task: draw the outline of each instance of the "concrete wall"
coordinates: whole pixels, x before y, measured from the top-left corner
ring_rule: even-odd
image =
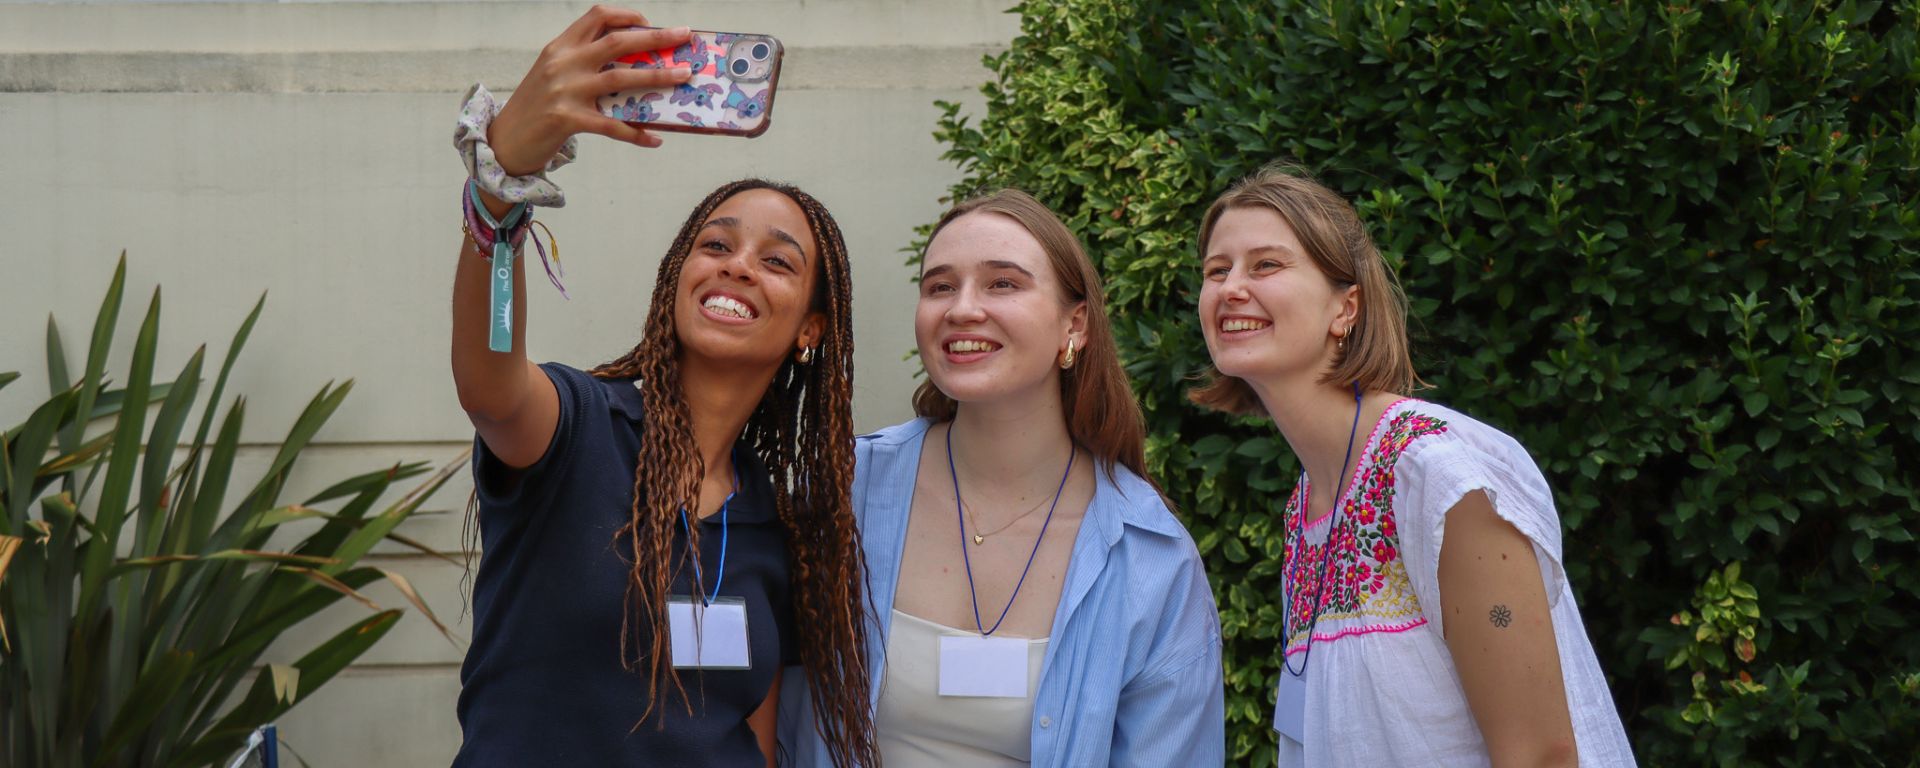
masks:
[[[118,254],[128,251],[128,296],[114,368],[123,370],[134,327],[156,285],[165,285],[160,370],[169,377],[203,341],[216,358],[257,296],[268,292],[267,308],[229,386],[250,396],[243,463],[259,472],[295,415],[325,380],[354,378],[357,389],[308,453],[289,499],[348,475],[404,460],[449,461],[472,434],[454,399],[447,370],[448,293],[457,243],[460,167],[449,142],[460,95],[474,79],[509,90],[543,44],[587,7],[573,2],[0,3],[0,329],[0,368],[25,374],[0,394],[0,426],[15,423],[46,390],[42,338],[51,312],[76,360]],[[690,207],[717,183],[749,174],[795,181],[829,204],[844,229],[856,263],[856,427],[866,430],[905,419],[915,366],[907,361],[914,294],[899,249],[940,210],[940,196],[957,175],[931,136],[939,98],[977,106],[981,56],[1003,47],[1018,29],[1003,0],[685,0],[641,7],[657,23],[776,34],[789,46],[772,131],[757,140],[674,136],[654,152],[585,138],[580,162],[557,175],[571,196],[567,208],[541,212],[563,246],[573,301],[564,301],[535,273],[528,341],[533,356],[587,367],[620,354],[636,341],[656,262]],[[461,649],[411,612],[382,645],[281,722],[286,740],[315,766],[445,764],[459,744],[453,708]],[[465,642],[459,567],[384,547],[373,563],[407,575]],[[459,548],[459,510],[470,486],[463,473],[427,506],[445,512],[412,520],[402,531],[446,551]],[[321,632],[365,616],[365,607],[344,604],[322,620]],[[277,647],[272,660],[291,660],[324,633]],[[405,602],[382,585],[369,594],[386,606]]]

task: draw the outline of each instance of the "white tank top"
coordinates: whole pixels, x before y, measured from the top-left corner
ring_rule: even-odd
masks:
[[[982,768],[1029,765],[1034,700],[1048,639],[1028,639],[1028,695],[1025,699],[1001,698],[943,697],[938,694],[938,638],[942,636],[977,636],[977,632],[963,631],[894,610],[875,722],[882,762],[890,768]]]

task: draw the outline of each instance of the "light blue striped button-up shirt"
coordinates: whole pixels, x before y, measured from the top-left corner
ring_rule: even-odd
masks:
[[[1224,708],[1220,634],[1216,607],[1195,545],[1149,484],[1122,466],[1114,466],[1112,479],[1103,468],[1096,472],[1097,485],[1074,545],[1043,665],[1030,726],[1032,763],[1039,766],[1218,766],[1224,763]],[[931,423],[921,418],[857,439],[857,467],[852,496],[869,571],[869,596],[877,614],[869,616],[868,651],[873,677],[872,702],[877,705],[884,668],[884,656],[923,441]],[[807,688],[796,667],[786,676],[780,709],[782,747],[794,766],[831,766],[825,744],[816,734]]]

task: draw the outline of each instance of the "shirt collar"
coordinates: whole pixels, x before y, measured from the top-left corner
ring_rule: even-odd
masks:
[[[632,422],[639,424],[644,420],[644,399],[640,388],[641,380],[632,378],[601,379],[596,377],[596,381],[602,385],[606,392],[610,410],[623,415]]]
[[[729,510],[728,522],[762,523],[776,521],[775,498],[768,471],[761,459],[750,447],[736,443],[734,456],[740,484]],[[609,411],[623,416],[635,425],[636,430],[644,428],[644,398],[638,379],[628,378],[606,379],[595,377],[606,393]],[[715,525],[720,523],[716,515],[703,521]]]

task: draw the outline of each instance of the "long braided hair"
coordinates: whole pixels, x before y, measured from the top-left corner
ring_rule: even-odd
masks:
[[[648,675],[648,705],[641,722],[652,716],[666,690],[676,692],[691,712],[691,702],[670,661],[666,604],[672,581],[672,547],[681,509],[697,500],[705,467],[693,436],[690,414],[681,393],[675,308],[680,275],[696,235],[717,206],[738,193],[757,189],[774,190],[793,200],[806,216],[821,267],[815,282],[814,308],[824,313],[827,329],[807,366],[784,360],[739,439],[760,458],[771,474],[778,517],[786,531],[793,572],[792,606],[799,632],[798,645],[817,714],[815,727],[826,742],[836,768],[878,764],[870,708],[864,603],[865,567],[853,517],[850,494],[854,467],[851,411],[852,347],[850,264],[841,231],[822,203],[795,187],[758,179],[732,182],[712,192],[689,216],[661,264],[642,340],[626,355],[591,371],[601,378],[637,378],[644,396],[644,427],[634,481],[630,519],[615,540],[630,545],[630,575],[621,642],[623,662]],[[689,529],[689,551],[698,552],[698,525]]]

